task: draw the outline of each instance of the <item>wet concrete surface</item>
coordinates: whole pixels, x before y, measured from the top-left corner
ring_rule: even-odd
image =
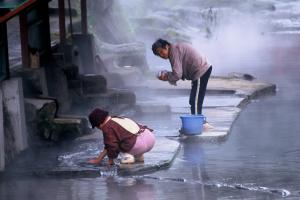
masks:
[[[188,108],[182,108],[182,111],[169,115],[158,115],[154,113],[147,115],[136,115],[138,119],[155,129],[160,136],[167,136],[171,140],[181,143],[181,149],[169,169],[165,170],[160,170],[154,173],[136,176],[115,176],[114,171],[109,169],[100,177],[89,178],[88,173],[83,176],[71,175],[67,177],[61,176],[40,177],[40,178],[17,176],[13,178],[3,179],[0,183],[0,199],[7,199],[126,199],[243,199],[300,199],[299,142],[299,102],[300,92],[296,89],[300,87],[298,61],[296,57],[292,58],[282,51],[286,58],[276,65],[266,66],[265,62],[261,67],[267,68],[258,74],[267,81],[275,83],[278,89],[276,95],[253,100],[241,111],[237,106],[219,107],[217,110],[211,107],[203,109],[205,113],[211,121],[216,120],[217,124],[224,123],[228,127],[233,119],[236,119],[228,137],[224,141],[206,142],[194,140],[179,141],[177,136],[180,125],[179,113],[186,112]],[[101,138],[97,137],[85,141],[94,148],[87,153],[88,146],[80,146],[80,142],[68,150],[62,146],[66,154],[49,155],[45,158],[41,150],[30,156],[34,161],[30,164],[35,168],[48,166],[51,170],[58,162],[57,155],[64,156],[72,155],[72,148],[77,148],[75,152],[84,152],[89,155],[95,155]],[[287,66],[282,73],[277,74],[272,71],[278,66]],[[20,164],[18,170],[29,166]],[[39,161],[39,154],[43,157],[45,162]],[[211,116],[219,116],[218,121]],[[65,161],[73,160],[65,157]],[[225,121],[229,116],[230,120]],[[79,155],[80,159],[85,158]]]
[[[251,100],[261,96],[273,94],[276,92],[276,85],[256,80],[249,81],[244,79],[225,76],[221,77],[212,77],[209,81],[207,94],[205,98],[203,114],[206,116],[207,120],[212,126],[212,128],[204,130],[200,135],[191,137],[183,135],[180,136],[180,140],[196,140],[209,142],[222,141],[226,140],[234,121],[236,120],[243,107],[247,105]],[[181,126],[180,116],[191,112],[188,104],[189,100],[189,93],[191,86],[189,81],[179,81],[177,88],[166,83],[152,78],[134,88],[137,93],[137,103],[138,109],[146,118],[151,119],[148,115],[165,115],[166,107],[169,107],[170,114],[174,119],[178,118],[174,127],[172,127],[162,131],[165,136],[175,136]],[[159,124],[158,122],[155,123],[147,121],[144,123]],[[146,87],[149,85],[154,87]],[[145,93],[147,90],[147,96]],[[170,123],[166,121],[167,124]]]
[[[204,108],[204,113],[210,121],[214,128],[208,131],[204,131],[201,135],[192,137],[179,136],[179,131],[181,124],[179,117],[180,115],[189,113],[189,109],[186,105],[188,101],[187,96],[176,95],[177,90],[173,90],[174,94],[171,101],[165,101],[163,95],[149,100],[138,99],[137,107],[141,101],[143,105],[137,110],[144,113],[136,113],[131,116],[155,129],[157,141],[154,149],[145,155],[145,163],[139,163],[132,165],[124,165],[118,164],[112,167],[108,167],[105,160],[100,166],[90,165],[85,162],[90,158],[97,156],[99,149],[103,148],[101,134],[97,133],[81,138],[69,143],[65,142],[59,146],[52,146],[47,148],[35,149],[20,156],[14,164],[10,166],[3,178],[13,184],[19,184],[18,177],[23,177],[21,181],[27,181],[28,178],[33,181],[28,184],[35,184],[36,181],[40,182],[42,178],[48,178],[50,182],[55,183],[57,179],[63,179],[64,182],[70,179],[82,179],[84,183],[91,181],[87,178],[98,178],[93,181],[106,180],[112,190],[121,187],[139,187],[148,189],[148,185],[152,188],[152,184],[164,186],[164,182],[177,189],[183,184],[183,193],[173,198],[177,199],[181,196],[189,195],[193,198],[201,196],[205,197],[207,193],[213,196],[215,189],[226,192],[237,189],[240,190],[255,190],[255,192],[270,195],[277,192],[279,196],[285,195],[285,191],[279,190],[272,192],[270,188],[259,188],[260,186],[252,185],[248,186],[237,183],[232,184],[224,182],[210,182],[206,173],[204,164],[205,160],[203,146],[207,142],[213,144],[223,144],[227,139],[232,125],[241,111],[240,104],[244,101],[250,102],[251,94],[243,97],[235,94],[225,95],[208,94]],[[167,173],[163,169],[170,168],[170,166],[179,151],[179,155],[175,160],[175,164]],[[156,105],[166,106],[171,108],[169,113],[165,113],[165,110]],[[152,175],[144,175],[158,171],[162,170],[162,174],[168,173],[167,177],[159,173]],[[199,191],[187,192],[190,187],[195,188],[202,188]],[[5,191],[8,184],[3,184],[1,188]],[[273,89],[273,86],[266,84],[265,87]],[[182,162],[187,162],[186,167],[181,166]],[[16,198],[10,194],[6,194],[12,198]],[[184,86],[181,90],[188,90]],[[144,109],[154,105],[151,109]],[[126,198],[132,197],[129,193]],[[252,95],[257,90],[253,89]],[[235,91],[235,87],[229,89]],[[170,198],[173,194],[168,194]],[[192,178],[188,178],[191,174]],[[38,179],[32,177],[39,177]]]
[[[180,144],[176,141],[170,140],[164,137],[156,136],[156,143],[150,153],[145,154],[145,162],[141,163],[141,162],[134,164],[121,164],[119,159],[115,159],[116,166],[107,166],[107,159],[98,165],[87,164],[87,161],[93,157],[97,157],[101,149],[103,149],[103,144],[101,136],[102,135],[96,134],[86,139],[84,138],[79,138],[78,140],[58,145],[53,145],[50,147],[42,147],[28,150],[19,155],[11,165],[7,166],[7,170],[1,174],[3,179],[18,177],[55,177],[59,178],[92,177],[97,177],[110,175],[111,176],[123,176],[143,174],[164,169],[169,167],[180,149]]]
[[[171,115],[162,115],[153,109],[148,109],[145,113],[154,112],[151,114],[133,116],[156,130],[158,135],[162,137],[166,136],[170,140],[181,146],[180,150],[172,164],[167,170],[160,170],[154,173],[143,175],[116,176],[116,169],[103,167],[102,174],[93,166],[87,166],[84,161],[98,152],[101,137],[94,135],[90,138],[77,141],[73,143],[64,143],[54,147],[50,145],[22,155],[24,160],[16,160],[14,167],[10,168],[12,176],[0,179],[0,199],[77,199],[220,199],[224,200],[231,199],[285,199],[292,200],[300,198],[300,171],[299,165],[300,155],[299,124],[300,92],[299,65],[300,61],[298,56],[300,49],[296,47],[277,47],[269,52],[268,56],[257,62],[257,57],[251,58],[249,63],[244,61],[242,71],[258,76],[262,80],[276,84],[278,90],[275,96],[269,96],[252,100],[245,107],[240,104],[244,98],[222,85],[226,95],[222,94],[220,99],[215,92],[211,91],[214,95],[206,97],[204,113],[215,127],[222,130],[221,133],[228,133],[223,141],[179,140],[178,133],[180,126],[179,114],[188,112],[188,106],[178,107],[170,106],[159,100],[160,109],[171,110]],[[241,70],[240,66],[232,66],[228,71],[236,71]],[[221,98],[233,98],[231,102],[224,103]],[[158,92],[161,100],[165,98],[163,91]],[[56,172],[45,177],[43,173],[52,171]],[[180,101],[186,105],[185,96]],[[78,173],[78,168],[87,170]],[[293,42],[298,45],[299,38]],[[145,103],[151,108],[150,104],[154,101]],[[222,106],[214,108],[219,102]],[[38,172],[27,176],[29,172]],[[56,170],[59,166],[62,171]],[[74,166],[73,170],[68,166]],[[223,131],[222,127],[228,128]],[[181,94],[189,92],[186,90]]]
[[[55,144],[51,148],[33,149],[20,155],[12,165],[7,167],[7,174],[12,175],[58,176],[65,177],[85,176],[92,177],[100,176],[104,173],[119,175],[131,175],[144,174],[169,167],[174,159],[180,147],[180,141],[219,142],[226,140],[233,124],[240,112],[242,105],[245,105],[261,91],[269,92],[274,92],[275,85],[256,81],[248,81],[237,78],[219,77],[211,77],[208,89],[208,93],[205,100],[204,107],[204,114],[209,122],[213,127],[196,136],[187,136],[179,133],[181,126],[180,115],[188,114],[190,111],[187,104],[189,96],[181,94],[190,90],[190,82],[186,81],[178,84],[182,84],[176,89],[172,88],[168,93],[168,97],[161,95],[156,95],[156,91],[166,90],[170,87],[167,83],[159,81],[150,77],[150,79],[135,89],[137,99],[136,112],[131,116],[138,121],[147,125],[154,129],[157,141],[154,149],[145,155],[146,160],[145,163],[139,163],[131,165],[122,165],[117,162],[117,166],[110,169],[106,167],[106,163],[96,166],[87,164],[87,160],[96,156],[103,147],[102,136],[95,133],[91,136],[87,136],[90,140],[80,138],[76,141],[64,142],[58,148]],[[150,89],[145,85],[154,85],[156,86]],[[233,91],[233,93],[225,95],[227,91]],[[161,109],[166,107],[170,109]],[[147,90],[147,94],[143,93]]]
[[[188,94],[188,90],[175,88],[173,95],[166,93],[167,97],[181,99],[182,106],[170,105],[160,100],[165,99],[164,93],[158,92],[159,96],[158,100],[145,101],[143,106],[139,106],[139,113],[148,106],[152,109],[146,109],[146,114],[132,114],[133,117],[155,129],[158,137],[168,137],[164,141],[174,141],[175,146],[180,144],[181,147],[175,159],[167,169],[141,175],[116,176],[118,168],[108,168],[104,166],[88,166],[84,161],[97,154],[100,147],[101,138],[99,133],[71,143],[67,142],[54,147],[50,145],[24,154],[11,167],[10,176],[6,178],[1,177],[0,186],[0,199],[135,199],[268,199],[299,199],[300,193],[299,161],[300,157],[299,150],[299,101],[300,94],[298,90],[300,86],[298,64],[300,59],[294,55],[300,50],[296,49],[292,51],[281,51],[283,59],[275,65],[263,61],[259,67],[265,70],[259,70],[249,66],[249,73],[259,74],[260,79],[276,84],[278,90],[275,96],[268,96],[251,100],[247,98],[247,104],[241,104],[246,97],[238,94],[227,88],[225,94],[218,95],[213,91],[209,91],[205,104],[204,113],[212,124],[223,134],[223,140],[180,140],[179,134],[180,122],[179,116],[189,110],[182,94]],[[162,107],[157,110],[150,107],[155,102]],[[159,111],[166,112],[168,108],[171,113],[162,115]],[[285,65],[284,71],[277,72]],[[144,100],[150,100],[145,94]],[[147,90],[147,95],[152,93]],[[176,103],[176,99],[170,102]],[[164,148],[168,148],[167,142]],[[102,173],[98,170],[102,167]],[[222,106],[217,105],[222,102]]]

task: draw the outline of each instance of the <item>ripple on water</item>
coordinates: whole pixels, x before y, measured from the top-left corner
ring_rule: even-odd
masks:
[[[212,182],[192,181],[187,181],[186,179],[180,178],[157,177],[156,177],[152,176],[141,176],[135,178],[152,179],[160,181],[166,181],[179,182],[191,184],[199,184],[207,186],[211,186],[219,188],[225,187],[230,188],[244,190],[260,192],[272,194],[281,196],[282,197],[287,197],[291,195],[291,192],[285,189],[277,188],[270,188],[262,186],[256,186],[253,184],[232,184],[216,182]]]
[[[286,197],[290,195],[291,193],[291,192],[285,189],[280,189],[271,188],[260,186],[253,186],[253,184],[248,185],[246,184],[236,184],[218,183],[210,183],[206,185],[215,186],[219,188],[222,187],[227,187],[237,189],[252,191],[262,192],[267,193],[279,195],[283,197]]]

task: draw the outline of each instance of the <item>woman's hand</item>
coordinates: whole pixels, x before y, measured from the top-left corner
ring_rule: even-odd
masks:
[[[92,159],[87,162],[90,164],[100,164],[98,163],[102,162],[97,159]]]
[[[91,164],[99,164],[103,159],[106,155],[107,154],[107,150],[105,149],[104,148],[97,158],[89,160],[88,163]]]
[[[159,72],[157,77],[159,78],[157,79],[164,81],[168,81],[168,76],[167,71],[164,70]]]
[[[108,163],[110,165],[114,165],[114,163],[113,159],[109,158]]]

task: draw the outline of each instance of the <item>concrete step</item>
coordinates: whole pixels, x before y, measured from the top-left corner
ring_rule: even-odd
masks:
[[[128,105],[128,107],[133,106],[136,102],[136,97],[134,93],[132,91],[124,89],[108,89],[107,92],[103,93],[99,93],[89,94],[82,96],[79,98],[73,101],[73,110],[79,110],[77,111],[84,110],[90,110],[96,107],[100,107],[104,109],[111,109],[116,106],[124,104],[124,105]]]
[[[82,94],[85,95],[97,93],[105,93],[107,90],[107,83],[106,78],[101,75],[90,74],[86,74],[88,75],[80,76],[80,78],[82,82]]]

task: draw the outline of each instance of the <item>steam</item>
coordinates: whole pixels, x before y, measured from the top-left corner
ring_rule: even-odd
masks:
[[[121,1],[123,9],[127,10],[128,16],[132,24],[135,24],[137,37],[141,41],[146,42],[147,52],[147,59],[151,70],[166,69],[170,69],[170,64],[164,60],[158,58],[153,55],[151,51],[151,46],[157,37],[161,37],[175,41],[185,39],[189,42],[203,54],[207,56],[211,63],[215,66],[213,74],[218,74],[223,75],[231,72],[254,73],[263,65],[272,65],[274,61],[270,46],[278,44],[276,33],[286,33],[285,29],[296,32],[299,25],[298,19],[299,15],[296,11],[300,4],[295,1],[288,3],[284,1],[212,1],[196,1],[192,0],[180,1],[161,1],[159,5],[147,1],[135,0],[125,1]],[[151,29],[141,29],[141,27],[147,27],[153,21],[157,22],[151,25],[154,31],[150,33]],[[168,34],[159,29],[175,31],[170,38]],[[136,18],[144,19],[143,23],[136,25]],[[160,19],[164,27],[157,27],[158,22],[156,21]],[[280,45],[283,45],[282,40]],[[287,43],[285,45],[292,45]],[[172,36],[178,34],[174,37]]]
[[[264,26],[258,16],[249,15],[237,12],[226,12],[219,10],[218,17],[214,20],[217,20],[215,27],[214,25],[210,38],[200,36],[196,34],[192,34],[192,44],[202,53],[206,55],[211,63],[216,66],[213,73],[225,74],[232,71],[247,72],[248,68],[242,63],[252,62],[254,57],[256,58],[265,57],[266,55],[257,52],[265,48],[270,41],[270,37],[264,33],[268,31],[268,27]]]

